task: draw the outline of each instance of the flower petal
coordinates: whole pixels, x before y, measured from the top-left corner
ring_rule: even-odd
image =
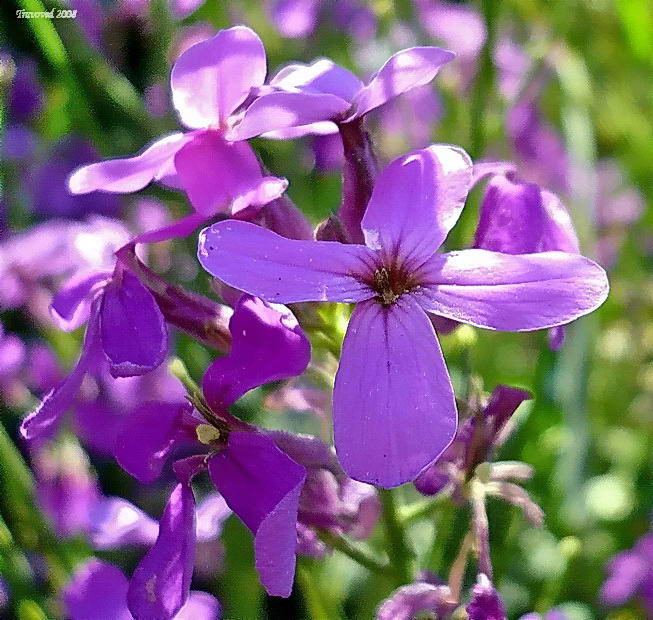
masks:
[[[66,611],[66,617],[72,620],[92,620],[100,618],[110,618],[114,620],[133,620],[127,606],[126,596],[128,587],[128,580],[117,566],[104,561],[92,558],[79,567],[63,590],[63,598]]]
[[[193,213],[170,224],[157,229],[144,232],[137,236],[131,241],[134,243],[156,243],[173,239],[186,237],[195,231],[202,224],[207,220],[206,216],[200,213]]]
[[[120,497],[106,497],[95,504],[90,514],[90,529],[89,536],[95,549],[114,549],[130,545],[152,545],[156,540],[158,533],[158,523],[151,517],[128,501]]]
[[[158,478],[167,458],[175,443],[183,437],[181,428],[184,405],[158,402],[149,402],[141,405],[127,416],[123,427],[116,441],[114,449],[114,455],[121,467],[141,482],[148,483]]]
[[[182,607],[188,598],[193,571],[196,539],[195,532],[195,502],[191,486],[180,483],[175,487],[165,508],[160,523],[157,541],[134,570],[127,595],[128,607],[135,618],[172,618]]]
[[[280,70],[270,81],[270,86],[283,90],[321,93],[335,95],[351,104],[355,96],[364,86],[358,77],[348,70],[327,59],[320,59],[308,65],[299,63],[288,65]]]
[[[191,591],[188,600],[174,617],[174,620],[219,620],[222,616],[222,609],[218,599],[208,593],[200,591]]]
[[[187,142],[192,138],[192,134],[184,134],[179,132],[164,137],[153,143],[139,155],[130,158],[109,160],[84,166],[75,171],[69,178],[68,183],[69,190],[74,194],[82,194],[98,190],[117,193],[128,193],[138,191],[147,185],[153,180],[157,180],[170,174],[170,166],[176,152]]]
[[[279,197],[287,188],[287,180],[274,177],[263,177],[260,165],[250,146],[244,142],[229,143],[225,141],[219,133],[212,131],[206,131],[199,134],[179,151],[175,158],[175,165],[182,184],[195,210],[207,216],[232,211],[236,212],[250,205],[261,206]]]
[[[387,308],[372,300],[356,305],[345,338],[334,390],[334,432],[336,451],[346,473],[354,479],[388,488],[402,484],[413,479],[448,446],[456,433],[457,415],[453,390],[434,330],[427,316],[410,295],[404,295]]]
[[[263,84],[266,73],[266,61],[265,50],[261,41],[254,31],[244,26],[237,26],[219,32],[212,38],[194,45],[181,55],[172,69],[171,82],[173,103],[179,114],[181,121],[189,128],[206,128],[213,125],[224,125],[229,116],[246,98],[251,88]]]
[[[229,324],[232,337],[232,350],[227,356],[216,359],[205,373],[202,384],[204,394],[209,405],[216,411],[225,410],[246,392],[255,387],[301,374],[310,362],[310,344],[292,312],[286,307],[278,305],[272,306],[261,300],[244,294],[238,301]]]
[[[389,59],[373,77],[370,81],[353,99],[354,111],[348,120],[352,120],[361,116],[405,92],[428,83],[436,76],[440,68],[455,57],[455,53],[436,47],[413,47],[398,52]]]
[[[110,363],[110,371],[113,377],[125,377],[145,374],[153,370],[161,364],[165,358],[168,348],[168,335],[164,318],[154,298],[133,274],[124,270],[119,278],[115,278],[105,287],[100,306],[100,335],[103,349]]]
[[[229,285],[271,302],[286,303],[305,301],[327,301],[356,302],[375,296],[374,290],[354,276],[374,272],[372,252],[365,247],[331,242],[290,240],[248,222],[224,221],[205,229],[200,233],[198,253],[199,261],[206,270]]]
[[[37,409],[31,413],[22,421],[20,429],[21,434],[25,439],[30,440],[43,436],[48,433],[53,426],[72,404],[86,374],[88,370],[100,352],[100,348],[97,305],[94,304],[91,309],[91,316],[86,331],[79,358],[75,366],[68,376],[45,396]]]
[[[351,106],[349,102],[333,94],[314,92],[274,92],[257,98],[247,109],[240,123],[226,135],[231,140],[243,140],[269,132],[282,130],[287,128],[304,127],[312,124],[336,119],[346,112]]]
[[[511,255],[477,249],[434,255],[425,265],[422,280],[423,286],[414,293],[420,304],[427,311],[479,327],[503,331],[528,331],[548,328],[567,323],[598,308],[607,298],[609,286],[605,271],[597,264],[583,256],[561,252],[548,252],[536,254]]]
[[[361,224],[368,247],[383,251],[389,259],[398,258],[410,268],[416,268],[431,256],[443,242],[448,232],[457,221],[464,204],[471,181],[472,163],[465,150],[449,145],[433,145],[393,160],[378,176],[370,201]]]
[[[196,527],[197,541],[201,542],[213,540],[220,535],[225,521],[232,513],[223,497],[217,493],[209,493],[198,505],[196,511],[197,522]]]
[[[59,328],[65,331],[73,331],[88,320],[93,294],[101,288],[111,276],[111,272],[96,272],[75,277],[55,294],[49,309],[52,318]]]
[[[268,436],[258,433],[234,431],[230,433],[227,448],[209,460],[209,471],[211,479],[230,507],[255,535],[256,567],[263,585],[269,595],[288,597],[291,593],[295,570],[296,527],[299,498],[307,471],[283,453]]]

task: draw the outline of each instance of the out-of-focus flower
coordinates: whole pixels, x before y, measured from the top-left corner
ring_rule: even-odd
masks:
[[[245,141],[233,141],[227,134],[237,118],[237,112],[254,88],[262,85],[266,74],[265,50],[258,36],[249,28],[238,26],[220,32],[212,38],[192,46],[177,59],[171,74],[172,99],[181,121],[190,131],[184,133],[178,132],[159,139],[138,156],[95,163],[78,169],[69,179],[69,189],[77,195],[99,190],[116,193],[136,192],[153,181],[184,190],[196,212],[164,229],[143,234],[137,240],[151,242],[189,234],[203,221],[219,213],[227,212],[241,217],[254,215],[261,207],[282,194],[288,185],[286,180],[264,175],[253,151]]]
[[[520,617],[519,620],[571,620],[569,616],[559,609],[553,608],[545,613],[541,614],[534,612],[526,614]]]
[[[272,21],[281,35],[287,38],[302,38],[311,34],[316,29],[318,13],[321,2],[320,0],[275,0],[269,10]]]
[[[474,249],[442,254],[436,252],[461,213],[472,179],[472,165],[467,154],[457,146],[435,145],[392,161],[378,177],[362,223],[366,245],[289,240],[246,222],[229,221],[216,224],[200,233],[198,258],[207,271],[230,285],[270,301],[289,303],[308,301],[357,303],[346,334],[334,391],[334,427],[336,450],[346,472],[354,479],[389,487],[412,480],[447,447],[455,433],[457,412],[452,387],[428,312],[484,328],[507,331],[526,331],[562,325],[598,307],[606,299],[608,287],[604,270],[587,258],[561,252],[513,255]]]
[[[644,200],[641,194],[633,187],[627,185],[622,172],[616,163],[610,160],[605,160],[597,163],[596,174],[596,222],[598,229],[597,252],[599,260],[606,268],[613,266],[616,261],[619,251],[625,239],[629,226],[639,219],[645,208]]]
[[[105,561],[92,558],[77,569],[63,591],[63,599],[69,620],[95,620],[100,618],[115,620],[133,620],[127,604],[127,598],[129,583],[127,578],[118,567]],[[175,615],[165,617],[176,620],[218,620],[222,614],[220,604],[216,598],[206,592],[192,591],[188,599]]]
[[[448,618],[451,612],[455,609],[456,605],[452,600],[450,588],[442,583],[431,583],[424,581],[419,581],[402,587],[392,593],[390,597],[383,602],[377,611],[376,620],[412,620],[425,612],[431,612],[438,618]]]
[[[38,79],[37,72],[37,65],[33,60],[23,59],[16,62],[15,72],[8,98],[8,111],[9,121],[13,123],[23,123],[28,121],[38,114],[42,107],[44,98],[43,89]]]
[[[639,539],[632,549],[616,554],[610,561],[607,567],[608,576],[600,591],[600,598],[604,604],[613,607],[623,605],[633,598],[639,598],[648,615],[653,614],[653,534],[649,533]]]
[[[32,464],[35,472],[37,483],[36,487],[38,499],[45,512],[49,516],[58,535],[64,537],[89,532],[91,511],[102,495],[95,479],[91,473],[88,458],[79,445],[71,441],[64,442],[40,447],[32,454]]]
[[[89,142],[75,137],[67,137],[54,145],[45,163],[37,167],[32,173],[33,209],[36,214],[49,217],[82,219],[94,213],[106,216],[114,216],[120,208],[120,202],[117,196],[103,194],[77,195],[71,194],[68,190],[66,181],[71,172],[87,161],[97,158],[98,154]]]

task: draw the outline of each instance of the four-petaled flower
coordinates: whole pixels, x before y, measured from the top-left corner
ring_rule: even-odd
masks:
[[[223,221],[201,231],[198,258],[207,271],[234,287],[272,302],[289,303],[308,301],[356,303],[344,341],[333,397],[335,446],[341,464],[352,478],[390,488],[413,479],[446,448],[456,432],[457,415],[453,390],[438,342],[427,312],[483,328],[506,331],[530,331],[565,324],[597,308],[607,297],[608,283],[604,270],[588,258],[563,252],[511,255],[478,249],[444,253],[436,252],[459,217],[472,180],[472,164],[464,150],[450,145],[435,145],[393,160],[379,176],[362,223],[366,245],[289,240],[247,222]]]

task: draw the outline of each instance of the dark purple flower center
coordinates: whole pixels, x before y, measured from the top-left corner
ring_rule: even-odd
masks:
[[[378,298],[384,306],[388,306],[395,302],[399,297],[413,289],[416,285],[412,277],[401,268],[394,266],[386,267],[384,266],[377,269],[374,273],[374,281],[370,283],[373,289],[377,292]]]

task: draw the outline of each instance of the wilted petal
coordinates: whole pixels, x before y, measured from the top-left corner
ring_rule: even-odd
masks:
[[[90,530],[89,535],[94,549],[112,549],[132,545],[152,545],[157,539],[159,527],[155,520],[125,499],[118,497],[107,497],[97,502],[90,513]]]
[[[215,360],[207,370],[202,383],[203,391],[209,405],[216,411],[225,410],[246,392],[255,387],[301,374],[310,360],[310,344],[293,314],[287,307],[277,305],[272,306],[261,300],[244,294],[239,300],[229,324],[232,337],[232,348],[229,355]]]
[[[199,261],[206,270],[229,285],[271,302],[288,303],[303,301],[328,301],[355,302],[370,298],[376,293],[366,284],[359,281],[353,274],[367,274],[374,259],[371,251],[361,246],[327,242],[290,240],[248,222],[224,221],[205,229],[200,233],[198,253]]]
[[[161,364],[165,358],[168,348],[168,334],[164,318],[154,298],[133,274],[127,271],[123,271],[105,287],[100,306],[100,335],[103,349],[110,363],[110,371],[113,377],[125,377],[141,375],[153,370]]]
[[[351,106],[349,102],[333,94],[314,92],[273,92],[256,99],[247,109],[241,122],[231,131],[226,136],[231,140],[243,140],[269,132],[290,128],[304,127],[317,123],[336,119],[345,113]],[[306,131],[302,130],[301,135],[305,135]]]
[[[413,47],[396,53],[384,64],[367,85],[354,98],[354,112],[348,120],[359,117],[376,108],[405,92],[428,83],[436,76],[440,68],[455,57],[454,53],[435,47]]]
[[[175,154],[182,146],[192,138],[192,134],[175,133],[164,137],[153,143],[139,155],[130,158],[109,160],[84,166],[75,171],[69,178],[68,187],[73,194],[82,194],[98,190],[117,193],[128,193],[138,191],[147,185],[153,180],[158,180],[170,173],[170,168]]]
[[[117,566],[104,561],[92,558],[77,569],[63,591],[63,598],[68,620],[96,620],[100,618],[115,620],[132,620],[132,616],[127,607],[127,598],[128,580]]]
[[[579,255],[560,252],[548,252],[536,254],[512,255],[476,249],[434,255],[424,267],[424,286],[412,293],[424,309],[449,318],[483,328],[505,331],[527,331],[548,328],[567,323],[594,310],[606,300],[609,287],[605,271],[593,261]]]
[[[175,158],[175,165],[182,185],[196,211],[208,217],[223,212],[238,212],[251,205],[261,206],[279,197],[287,188],[287,180],[274,177],[262,177],[261,168],[251,147],[245,142],[226,142],[218,132],[208,131],[199,134],[179,151]]]
[[[244,101],[252,87],[262,85],[266,74],[266,59],[263,44],[255,32],[243,25],[219,31],[212,39],[195,44],[181,55],[172,69],[171,80],[173,103],[179,114],[181,120],[186,126],[196,129],[224,125],[230,114]]]
[[[167,458],[175,443],[184,437],[181,427],[183,411],[183,405],[166,403],[150,402],[140,406],[127,416],[123,428],[116,441],[114,452],[115,457],[122,468],[143,483],[148,483],[158,478]]]
[[[212,457],[208,464],[211,479],[230,507],[255,535],[256,568],[262,583],[269,595],[286,597],[290,595],[294,578],[297,514],[299,498],[307,471],[283,453],[268,436],[258,433],[232,431],[226,449]]]
[[[53,320],[59,328],[65,331],[73,331],[88,320],[93,294],[103,286],[111,276],[111,272],[96,272],[75,277],[54,295],[50,308],[50,313]]]
[[[86,331],[79,359],[70,374],[56,387],[49,392],[43,399],[39,407],[22,421],[20,432],[25,439],[30,440],[43,436],[50,431],[61,415],[72,405],[86,373],[100,351],[100,344],[98,330],[97,306],[92,306],[91,315]]]
[[[368,247],[377,250],[382,250],[389,260],[396,258],[409,268],[416,268],[432,255],[442,243],[460,215],[470,186],[472,165],[469,156],[460,148],[447,145],[434,145],[396,159],[387,166],[377,178],[371,198],[361,224]]]
[[[446,448],[453,438],[456,430],[457,415],[453,391],[433,327],[423,311],[412,297],[405,295],[387,308],[373,300],[356,305],[345,338],[334,390],[334,437],[338,457],[347,474],[354,479],[386,487],[397,486],[413,479]]]
[[[156,542],[136,568],[131,579],[127,597],[129,609],[136,618],[172,618],[182,607],[188,598],[193,570],[196,538],[195,533],[195,505],[193,492],[189,485],[179,483],[175,488],[165,508],[160,523],[159,535]]]

